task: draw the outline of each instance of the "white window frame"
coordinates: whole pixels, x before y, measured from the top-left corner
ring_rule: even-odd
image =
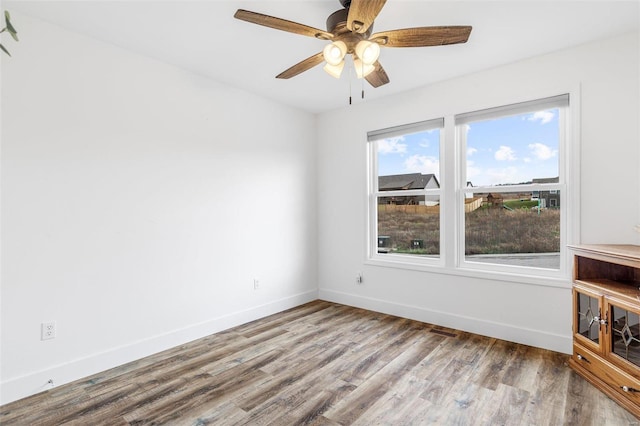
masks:
[[[544,91],[539,91],[531,97],[513,97],[502,103],[507,108],[516,104],[539,100],[560,95],[569,96],[570,102],[563,115],[564,140],[561,144],[559,171],[564,180],[556,184],[540,184],[530,185],[530,190],[556,189],[562,191],[561,214],[561,225],[560,270],[494,265],[480,265],[464,261],[464,223],[461,219],[464,215],[464,198],[467,193],[482,192],[477,186],[466,188],[466,151],[462,149],[455,120],[464,110],[453,108],[444,115],[444,127],[441,131],[440,158],[441,207],[440,216],[440,258],[436,261],[426,261],[414,256],[386,256],[377,253],[377,198],[372,195],[377,187],[377,155],[373,143],[368,143],[367,191],[369,195],[366,252],[365,264],[377,266],[438,273],[450,275],[489,279],[507,282],[566,288],[570,287],[571,258],[568,254],[566,244],[579,244],[580,219],[579,208],[580,180],[580,134],[578,125],[580,121],[580,85],[575,85],[568,89],[561,86]],[[487,104],[485,109],[490,109],[496,105]],[[492,192],[497,192],[496,188],[492,186]]]
[[[567,162],[570,125],[568,119],[570,104],[570,94],[564,94],[556,96],[539,99],[466,113],[455,116],[457,142],[460,147],[459,170],[460,177],[459,181],[466,182],[466,143],[465,132],[461,131],[463,126],[468,123],[490,119],[523,114],[551,108],[559,108],[559,125],[561,132],[559,142],[559,182],[555,183],[494,186],[476,186],[473,192],[480,193],[538,192],[555,190],[560,192],[564,198],[568,194],[567,175],[569,167]],[[567,220],[568,204],[561,203],[560,214],[560,258],[559,269],[551,269],[488,263],[476,262],[466,260],[465,251],[465,216],[463,207],[458,209],[457,227],[458,231],[458,265],[460,269],[474,270],[548,277],[562,278],[567,276],[567,253],[564,249],[567,244]],[[465,193],[469,191],[465,185],[458,188],[459,198],[464,202]]]
[[[369,153],[368,188],[369,197],[368,248],[368,259],[374,261],[385,263],[389,262],[398,265],[425,265],[440,267],[444,264],[443,255],[444,246],[442,237],[444,221],[442,213],[444,189],[446,183],[442,173],[442,162],[444,147],[444,118],[437,118],[368,132],[367,136]],[[423,196],[427,197],[431,195],[438,195],[440,200],[439,243],[439,256],[435,257],[410,254],[378,253],[378,199],[382,197],[405,196]],[[376,141],[388,138],[427,131],[440,128],[439,153],[440,170],[437,177],[440,185],[439,189],[425,189],[390,191],[380,191],[378,187],[379,178],[378,173],[378,157]]]

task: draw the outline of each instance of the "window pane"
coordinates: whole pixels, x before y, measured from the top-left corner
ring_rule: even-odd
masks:
[[[414,197],[394,197],[394,203],[387,203],[387,197],[378,197],[378,253],[389,253],[419,255],[439,255],[440,243],[440,209],[438,205],[431,206],[415,204]]]
[[[556,179],[559,175],[559,149],[560,131],[559,108],[530,113],[508,116],[482,121],[475,121],[463,125],[466,139],[466,180],[472,182],[474,186],[489,186],[528,183],[535,183],[535,179],[548,178]]]
[[[379,190],[395,190],[410,189],[439,188],[440,174],[440,128],[375,141],[378,161],[377,170],[379,177],[385,176],[380,183]]]
[[[553,269],[560,269],[560,190],[553,194],[548,191],[539,191],[538,197],[534,199],[532,192],[486,193],[475,193],[474,199],[482,199],[481,203],[477,202],[465,211],[465,261]]]
[[[440,249],[440,185],[439,181],[440,171],[440,128],[416,132],[374,141],[377,155],[377,181],[378,187],[377,206],[378,212],[377,235],[377,252],[381,253],[426,256],[438,256]],[[413,191],[411,195],[403,195],[400,191]],[[392,191],[388,196],[383,193]]]

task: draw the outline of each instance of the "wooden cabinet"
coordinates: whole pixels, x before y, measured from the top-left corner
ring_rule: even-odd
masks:
[[[616,401],[640,419],[640,246],[628,245],[580,245],[570,247],[574,253],[573,284],[573,355],[568,363],[575,371]]]

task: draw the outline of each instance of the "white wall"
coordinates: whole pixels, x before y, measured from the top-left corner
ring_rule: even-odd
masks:
[[[2,58],[2,199],[1,375],[3,403],[45,389],[48,378],[57,385],[262,316],[317,299],[315,117],[157,62],[14,13],[13,22],[20,22],[21,42],[11,44],[12,58]],[[40,323],[49,320],[57,322],[57,339],[40,341]],[[260,278],[261,289],[253,290],[253,277]]]
[[[568,220],[571,227],[581,221],[573,243],[636,243],[640,241],[633,227],[638,222],[640,201],[639,176],[639,46],[637,33],[585,45],[451,80],[385,99],[362,103],[342,110],[321,114],[318,119],[319,249],[319,285],[321,298],[408,317],[509,340],[569,353],[571,349],[571,312],[570,277],[554,287],[541,279],[529,279],[522,283],[513,277],[505,276],[500,279],[485,276],[396,269],[366,264],[367,179],[366,132],[398,125],[530,99],[572,91],[579,93],[581,122],[576,124],[581,139],[580,211]],[[355,271],[363,271],[364,284],[356,285]]]

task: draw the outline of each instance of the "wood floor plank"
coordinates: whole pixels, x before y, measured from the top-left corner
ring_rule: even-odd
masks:
[[[0,424],[5,425],[54,426],[63,425],[128,425],[157,424],[194,426],[211,425],[392,425],[458,424],[463,425],[638,425],[638,420],[568,368],[565,355],[438,326],[324,301],[316,301],[208,336],[0,407]]]
[[[566,362],[567,357],[556,353],[546,351],[541,353],[543,361],[540,365],[538,372],[538,383],[537,388],[530,398],[527,405],[523,418],[524,424],[548,424],[546,425],[558,424],[559,419],[564,420],[566,396],[569,382],[569,378],[572,373],[567,367]]]
[[[392,359],[396,357],[406,347],[413,343],[413,338],[419,335],[427,335],[423,327],[412,327],[413,323],[407,320],[391,318],[387,321],[381,322],[382,329],[379,333],[375,335],[377,344],[371,345],[371,340],[360,346],[365,350],[357,351],[360,357],[354,358],[355,364],[353,368],[346,371],[341,375],[341,379],[357,385],[363,382],[382,368]],[[444,337],[433,335],[434,341],[438,341]]]
[[[506,374],[506,369],[510,362],[512,349],[518,344],[499,340],[495,340],[490,343],[491,345],[486,356],[474,371],[471,380],[488,389],[495,390],[502,382]]]
[[[476,423],[482,416],[483,410],[488,407],[494,391],[472,383],[459,382],[453,385],[450,392],[445,399],[438,420],[437,424],[456,425],[466,425]]]
[[[306,400],[294,410],[288,414],[293,423],[306,424],[315,424],[321,417],[323,423],[329,420],[323,415],[336,404],[357,388],[354,385],[347,383],[334,382],[331,386],[326,386],[313,397]],[[279,423],[279,419],[273,423],[274,425]]]
[[[249,411],[271,398],[280,394],[289,386],[294,386],[298,383],[302,383],[304,378],[309,372],[319,369],[344,355],[348,351],[348,346],[341,346],[327,351],[323,356],[309,360],[304,360],[291,368],[287,371],[278,374],[278,379],[273,381],[267,385],[262,387],[252,394],[247,397],[244,401],[239,401],[238,405],[245,410]]]
[[[531,395],[528,391],[500,383],[496,389],[488,403],[488,409],[484,411],[480,424],[488,426],[498,424],[502,425],[519,424],[526,409]]]
[[[362,415],[352,424],[356,425],[365,426],[377,424],[417,424],[415,419],[416,411],[425,406],[430,406],[430,403],[418,397],[426,384],[424,380],[418,378],[411,374],[406,374],[384,396],[380,398]]]
[[[178,419],[181,413],[193,409],[198,406],[208,405],[212,401],[220,401],[242,391],[248,386],[252,386],[267,375],[260,370],[260,367],[274,361],[283,354],[283,350],[275,350],[250,360],[231,369],[214,376],[203,375],[206,379],[196,386],[190,386],[185,392],[170,399],[164,400],[159,404],[150,405],[134,411],[124,417],[130,421],[140,421],[160,423]]]
[[[82,387],[73,387],[63,386],[55,389],[57,398],[53,399],[50,392],[42,392],[23,399],[0,407],[0,424],[5,424],[5,421],[11,421],[17,424],[28,424],[39,418],[44,418],[55,410],[57,413],[62,414],[66,412],[72,412],[76,409],[77,405],[82,403],[89,399],[89,397]],[[42,407],[35,414],[33,411],[33,407]],[[46,423],[42,420],[41,423]]]
[[[214,404],[210,406],[205,406],[197,408],[188,412],[183,413],[181,417],[173,421],[171,425],[178,426],[199,426],[214,425],[218,426],[233,425],[238,425],[243,423],[248,414],[230,401],[222,404]]]
[[[578,425],[580,420],[586,418],[592,418],[598,415],[598,413],[593,411],[597,406],[596,403],[589,398],[589,393],[584,391],[591,385],[582,380],[575,374],[571,374],[568,379],[567,394],[567,402],[564,415],[565,423],[569,425]]]
[[[330,419],[345,424],[351,424],[367,410],[380,398],[385,395],[388,391],[400,378],[405,373],[410,370],[429,354],[442,340],[442,336],[429,335],[425,333],[422,338],[417,337],[415,343],[407,347],[400,354],[351,393],[324,416]]]
[[[280,313],[274,314],[264,318],[233,328],[233,332],[249,337],[252,335],[259,334],[266,329],[274,328],[283,325],[292,324],[298,319],[302,318],[306,320],[315,313],[322,312],[328,309],[339,309],[340,306],[318,301],[306,304],[294,309],[290,309]]]

